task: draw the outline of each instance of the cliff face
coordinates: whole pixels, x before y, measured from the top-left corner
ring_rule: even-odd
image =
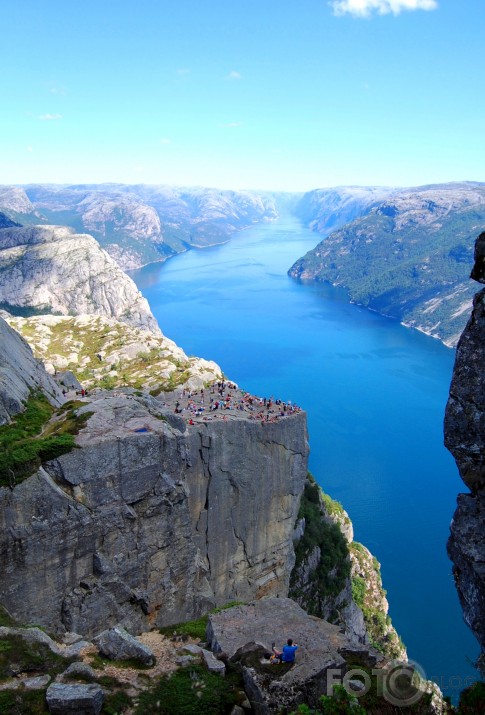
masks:
[[[303,413],[264,425],[243,418],[188,427],[172,413],[164,415],[162,406],[151,397],[101,396],[80,410],[94,413],[77,438],[79,448],[51,462],[13,489],[0,488],[0,566],[2,574],[0,601],[21,622],[35,622],[56,631],[67,629],[90,635],[118,622],[136,632],[149,625],[165,625],[187,620],[229,600],[248,600],[267,595],[286,595],[294,556],[291,537],[306,474],[307,447],[305,417]]]
[[[35,359],[31,349],[22,337],[8,326],[4,320],[0,317],[0,425],[9,423],[12,417],[23,409],[23,406],[29,395],[30,391],[40,387],[52,404],[57,406],[62,404],[64,400],[62,393],[57,385],[45,371],[43,366]]]
[[[96,314],[115,318],[130,325],[147,329],[159,334],[159,329],[147,303],[133,282],[101,248],[94,238],[85,234],[75,234],[72,229],[60,226],[32,226],[0,229],[0,268],[2,279],[0,285],[0,302],[9,312],[75,314]]]
[[[475,296],[472,314],[458,344],[455,364],[445,418],[445,444],[454,456],[463,481],[470,490],[470,494],[461,494],[458,498],[458,506],[451,525],[451,534],[448,544],[448,552],[454,564],[454,576],[464,614],[465,620],[479,641],[482,649],[481,664],[485,670],[485,441],[485,288]],[[471,276],[479,282],[485,284],[485,232],[477,240],[475,250],[475,265]]]

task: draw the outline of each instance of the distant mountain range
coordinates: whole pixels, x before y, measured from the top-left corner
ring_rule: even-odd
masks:
[[[236,232],[259,222],[273,220],[281,213],[294,213],[324,239],[288,271],[291,276],[305,280],[327,281],[347,289],[351,300],[438,338],[453,347],[464,327],[475,289],[469,278],[475,237],[485,228],[485,183],[463,182],[411,188],[346,186],[315,190],[304,194],[290,194],[160,186],[111,184],[83,185],[33,185],[0,187],[0,228],[52,224],[69,226],[77,236],[91,233],[119,267],[128,271],[156,261],[162,261],[182,251],[226,242]]]
[[[305,280],[327,281],[347,289],[351,300],[438,338],[450,346],[455,346],[468,318],[476,288],[469,279],[475,238],[485,227],[485,183],[463,182],[404,189],[365,189],[349,187],[311,192],[302,198],[295,210],[315,231],[326,232],[337,223],[340,227],[322,240],[316,247],[293,265],[289,272],[291,276]]]
[[[32,224],[68,225],[78,233],[90,233],[124,270],[134,269],[149,263],[162,260],[193,247],[202,247],[226,242],[235,231],[243,229],[255,223],[277,218],[274,195],[201,188],[178,188],[163,186],[108,184],[88,185],[34,185],[0,187],[0,209],[8,219],[23,225]]]

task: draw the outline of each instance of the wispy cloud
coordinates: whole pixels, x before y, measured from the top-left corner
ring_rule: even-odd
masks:
[[[33,147],[31,146],[27,146],[26,149],[26,151],[31,152],[33,152]]]
[[[165,138],[161,138],[159,141],[160,144],[165,145],[171,144],[171,140],[169,138],[163,137]]]
[[[226,77],[226,79],[233,80],[238,80],[242,79],[242,75],[238,71],[232,70]]]
[[[236,128],[242,126],[242,122],[229,122],[227,123],[222,123],[218,125],[221,128]]]
[[[43,121],[47,121],[58,120],[62,118],[62,114],[52,114],[48,113],[39,116],[39,119]]]
[[[184,76],[182,75],[186,75],[190,73],[190,69],[186,68],[180,68],[176,70],[177,75]]]
[[[331,0],[330,4],[333,9],[334,14],[338,16],[348,14],[358,17],[368,17],[374,12],[381,15],[392,13],[396,15],[405,10],[433,10],[437,8],[438,4],[437,0]]]

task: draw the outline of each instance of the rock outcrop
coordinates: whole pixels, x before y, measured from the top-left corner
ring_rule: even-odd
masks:
[[[65,402],[60,388],[46,372],[42,364],[35,359],[31,349],[27,342],[0,317],[0,425],[10,422],[11,418],[22,410],[27,399],[32,391],[39,388],[45,393],[51,404],[58,406]]]
[[[76,439],[79,448],[48,463],[34,475],[11,489],[0,489],[0,602],[19,622],[35,622],[55,631],[69,630],[89,636],[116,623],[138,633],[147,625],[168,625],[187,620],[231,600],[247,600],[269,595],[286,595],[294,556],[291,538],[306,474],[307,447],[305,414],[299,413],[265,425],[244,417],[186,427],[185,422],[149,396],[99,394],[77,412],[93,413]]]
[[[455,458],[460,474],[471,493],[459,495],[457,509],[452,520],[448,551],[454,565],[454,577],[466,621],[481,645],[482,653],[479,663],[481,670],[485,673],[485,370],[485,288],[475,295],[472,314],[458,344],[455,364],[445,418],[445,443]],[[477,239],[475,251],[475,265],[471,277],[485,285],[485,232]]]
[[[0,305],[12,313],[25,314],[54,313],[64,315],[84,313],[113,317],[130,325],[147,329],[159,334],[159,329],[147,303],[132,281],[99,245],[93,237],[85,234],[75,234],[73,230],[63,226],[32,226],[0,229],[0,268],[2,275],[0,286]]]
[[[5,314],[7,322],[29,342],[36,357],[42,360],[48,372],[56,375],[56,380],[67,388],[126,387],[153,392],[172,389],[180,385],[197,390],[222,376],[221,368],[214,362],[194,357],[188,357],[180,347],[164,336],[154,334],[150,331],[129,326],[113,318],[89,315],[73,317],[48,315],[34,316],[29,318],[15,317]]]

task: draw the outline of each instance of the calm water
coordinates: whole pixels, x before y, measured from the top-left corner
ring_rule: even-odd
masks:
[[[478,645],[463,622],[445,547],[457,493],[464,489],[451,456],[442,445],[442,421],[455,353],[432,339],[347,302],[345,293],[330,286],[304,285],[289,278],[285,273],[295,260],[316,244],[318,237],[290,216],[276,222],[246,230],[226,245],[179,255],[165,264],[148,266],[132,275],[149,302],[164,333],[191,354],[215,360],[230,378],[255,394],[291,399],[307,411],[311,446],[310,469],[326,492],[343,503],[353,520],[356,540],[362,541],[380,561],[393,621],[408,649],[408,653],[453,699],[468,677],[477,675],[471,664],[479,654]]]

